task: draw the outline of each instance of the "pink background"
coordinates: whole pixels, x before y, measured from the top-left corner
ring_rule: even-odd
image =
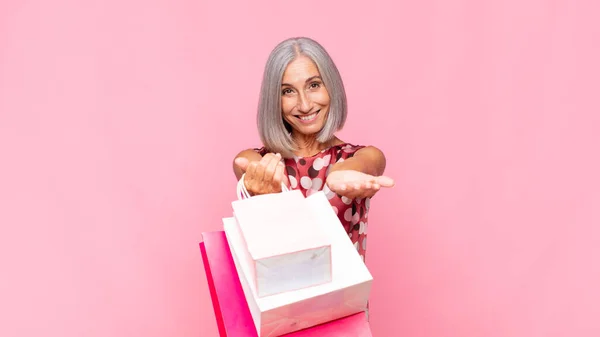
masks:
[[[351,109],[346,129],[339,135],[348,142],[377,145],[389,156],[387,173],[397,179],[397,187],[377,195],[370,218],[368,264],[376,280],[372,301],[373,336],[481,337],[600,336],[600,193],[599,126],[600,30],[597,1],[554,0],[454,1],[181,1],[166,0],[4,1],[0,5],[0,337],[213,336],[217,333],[198,247],[202,232],[221,229],[221,217],[230,215],[235,183],[230,161],[241,148],[259,145],[254,122],[260,78],[267,55],[276,42],[293,35],[308,35],[323,43],[337,62],[346,84]]]

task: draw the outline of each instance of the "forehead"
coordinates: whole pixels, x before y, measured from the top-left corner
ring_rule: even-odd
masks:
[[[321,76],[316,65],[311,59],[305,56],[300,56],[289,63],[283,75],[283,82],[289,83],[298,82],[303,82],[307,79],[314,76]]]

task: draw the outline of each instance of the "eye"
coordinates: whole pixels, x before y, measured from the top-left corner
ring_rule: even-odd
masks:
[[[285,95],[293,93],[293,90],[289,88],[286,88],[282,90],[282,94]]]
[[[312,89],[316,89],[320,87],[321,86],[320,82],[313,82],[308,86]]]

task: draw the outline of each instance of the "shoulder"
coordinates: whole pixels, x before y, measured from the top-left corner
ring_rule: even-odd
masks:
[[[335,146],[335,152],[343,152],[351,154],[354,156],[358,155],[379,158],[385,158],[384,154],[378,147],[371,145],[357,145],[350,143],[342,143],[344,144],[339,144]]]
[[[371,172],[370,174],[376,175],[378,176],[383,174],[385,170],[386,166],[386,158],[382,150],[377,147],[372,145],[366,146],[355,146],[348,148],[353,151],[353,152],[348,155],[348,157],[352,157],[355,162],[360,163],[358,167],[362,167],[366,170],[362,172]]]
[[[264,156],[268,151],[263,147],[259,148],[250,148],[244,149],[239,152],[235,155],[235,158],[244,157],[244,158],[253,159],[260,159],[260,157]]]
[[[375,146],[370,145],[368,146],[363,146],[360,148],[356,150],[355,155],[358,155],[372,158],[381,159],[385,160],[385,156],[382,150]]]

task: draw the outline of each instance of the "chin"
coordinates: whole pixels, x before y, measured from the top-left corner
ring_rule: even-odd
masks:
[[[317,125],[305,126],[303,125],[297,126],[293,129],[297,132],[304,135],[314,135],[321,131],[324,127],[324,123]]]

